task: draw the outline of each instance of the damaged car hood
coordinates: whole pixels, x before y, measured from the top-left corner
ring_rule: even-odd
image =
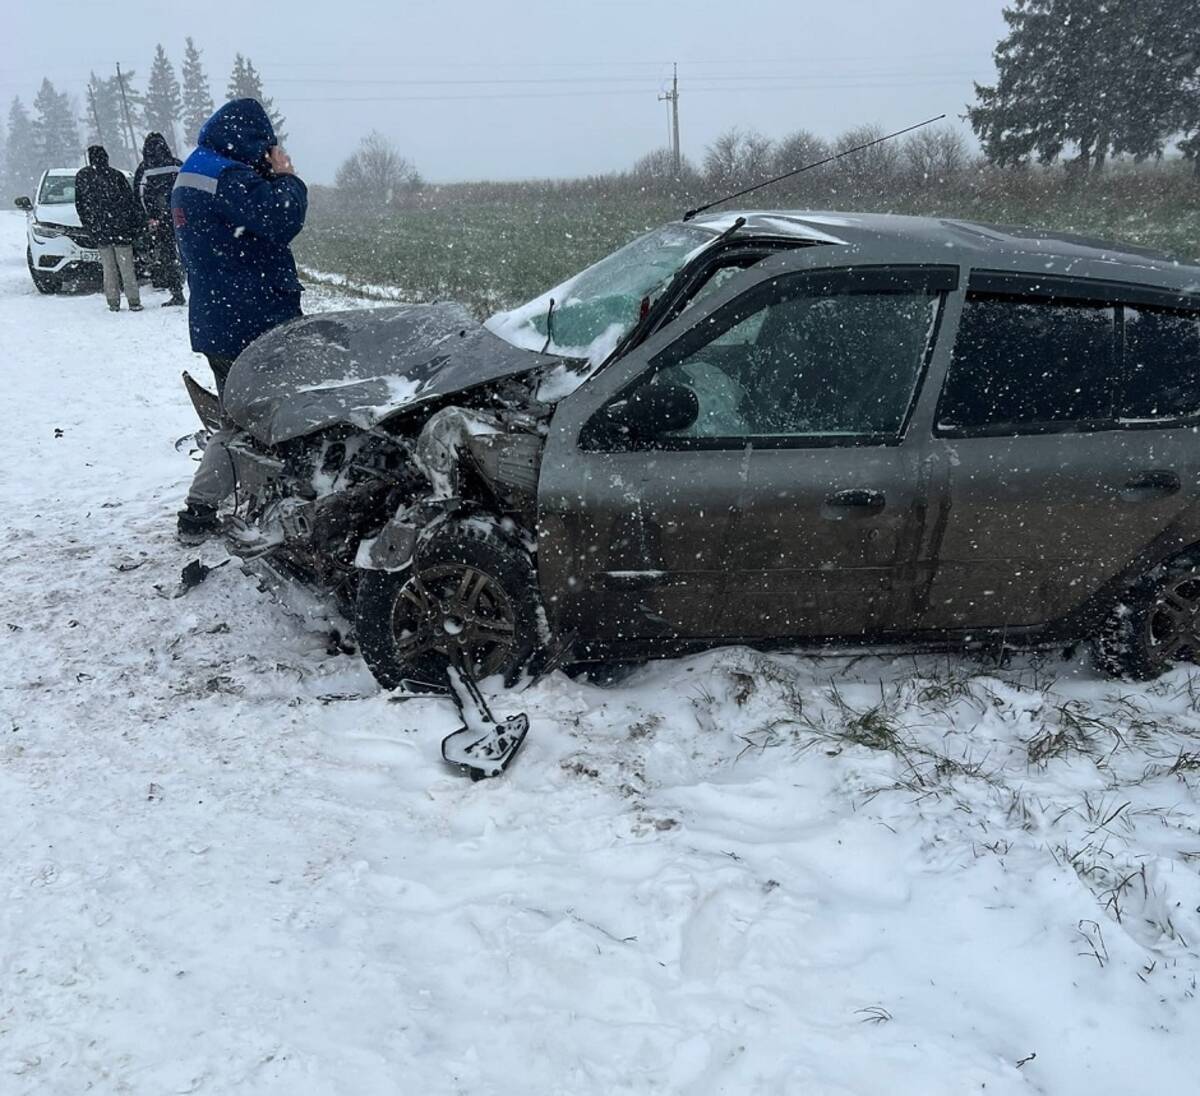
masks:
[[[413,405],[557,364],[560,358],[514,347],[479,324],[462,305],[454,303],[401,306],[328,313],[296,320],[263,335],[241,354],[230,372],[224,394],[224,411],[232,421],[265,444],[274,445],[342,423],[368,429]]]

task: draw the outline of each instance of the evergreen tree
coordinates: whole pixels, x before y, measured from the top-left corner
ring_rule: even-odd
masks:
[[[32,196],[40,174],[41,165],[32,122],[20,98],[14,98],[10,107],[5,144],[6,181],[11,197],[23,195]]]
[[[143,118],[148,132],[160,132],[174,149],[176,143],[175,124],[182,114],[181,90],[174,69],[161,44],[158,44],[147,85],[143,109]]]
[[[128,138],[123,119],[119,88],[115,75],[103,80],[91,72],[87,89],[88,107],[86,114],[87,120],[88,144],[101,144],[108,151],[112,166],[120,168],[131,168]]]
[[[1188,21],[1188,13],[1182,11],[1179,15],[1180,22],[1174,29],[1176,33],[1177,50],[1171,61],[1180,69],[1183,88],[1179,113],[1179,126],[1182,136],[1178,144],[1179,149],[1186,159],[1191,160],[1195,175],[1200,180],[1200,20]]]
[[[231,74],[226,94],[227,101],[242,98],[250,98],[258,100],[267,112],[279,142],[283,144],[287,137],[284,129],[285,119],[275,108],[271,99],[265,96],[261,79],[251,60],[238,53],[235,57],[234,67]]]
[[[203,124],[214,111],[214,104],[209,87],[208,79],[202,67],[200,53],[195,46],[191,37],[187,37],[182,72],[182,107],[181,116],[183,132],[184,146],[191,149],[196,143],[199,131]]]
[[[1080,170],[1100,170],[1110,155],[1127,153],[1139,159],[1160,155],[1179,123],[1183,73],[1170,59],[1179,49],[1179,27],[1200,24],[1200,0],[1017,0],[1002,13],[1010,31],[994,51],[998,75],[995,85],[976,85],[977,103],[967,114],[989,160],[1002,165],[1026,163],[1031,156],[1046,164],[1070,149]]]
[[[41,87],[34,101],[35,116],[33,122],[34,140],[43,167],[69,166],[80,163],[82,147],[75,115],[67,95],[56,91],[52,83],[44,78]]]

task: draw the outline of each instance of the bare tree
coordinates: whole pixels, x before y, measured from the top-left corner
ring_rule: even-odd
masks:
[[[716,188],[730,190],[752,185],[765,180],[771,176],[773,141],[755,130],[745,131],[733,128],[718,136],[706,151],[703,170],[706,178]]]
[[[667,184],[677,182],[690,183],[695,181],[698,174],[693,164],[685,157],[681,157],[680,172],[676,175],[673,151],[666,147],[653,150],[637,160],[630,171],[630,175],[637,181],[644,183]]]
[[[854,195],[877,196],[889,192],[901,169],[901,150],[895,141],[887,141],[852,153],[836,162],[838,176]],[[877,125],[864,125],[844,132],[835,143],[835,152],[844,152],[884,137],[884,130]]]
[[[830,155],[830,149],[827,142],[807,130],[798,130],[780,140],[775,146],[773,160],[773,172],[780,175],[814,163]]]
[[[903,146],[903,156],[914,175],[924,180],[944,180],[957,175],[966,169],[970,161],[969,145],[962,133],[950,127],[928,129],[912,134]]]
[[[388,138],[377,131],[372,131],[360,143],[356,151],[340,165],[336,173],[335,184],[338,191],[351,203],[362,206],[384,208],[392,203],[403,191],[418,189],[421,184],[421,178],[415,166],[399,152]]]

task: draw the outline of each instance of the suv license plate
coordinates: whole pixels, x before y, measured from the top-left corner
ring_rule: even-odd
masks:
[[[99,262],[99,257],[98,250],[92,249],[83,249],[80,253],[81,260],[87,262]]]

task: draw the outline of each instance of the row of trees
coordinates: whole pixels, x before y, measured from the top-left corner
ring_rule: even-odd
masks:
[[[849,130],[829,142],[804,129],[776,141],[754,130],[732,129],[721,134],[709,145],[699,168],[684,157],[678,178],[670,149],[656,149],[636,162],[629,175],[646,186],[686,193],[726,193],[746,188],[877,140],[885,133],[879,126],[869,125]],[[901,175],[919,180],[944,180],[965,170],[972,162],[971,147],[961,132],[949,127],[921,130],[903,139],[875,145],[838,160],[826,170],[856,193],[885,192]]]
[[[140,86],[133,70],[103,77],[91,72],[83,102],[57,90],[50,80],[44,79],[29,111],[19,96],[12,100],[5,125],[0,131],[0,173],[6,195],[28,193],[45,167],[80,164],[86,144],[104,144],[114,166],[132,169],[140,159],[141,144],[147,132],[161,132],[176,151],[187,151],[195,142],[200,127],[216,108],[201,55],[192,38],[187,38],[179,77],[163,46],[158,44],[144,88]],[[282,141],[285,137],[285,120],[265,94],[261,77],[251,60],[238,53],[227,84],[225,99],[256,98],[265,106]]]

